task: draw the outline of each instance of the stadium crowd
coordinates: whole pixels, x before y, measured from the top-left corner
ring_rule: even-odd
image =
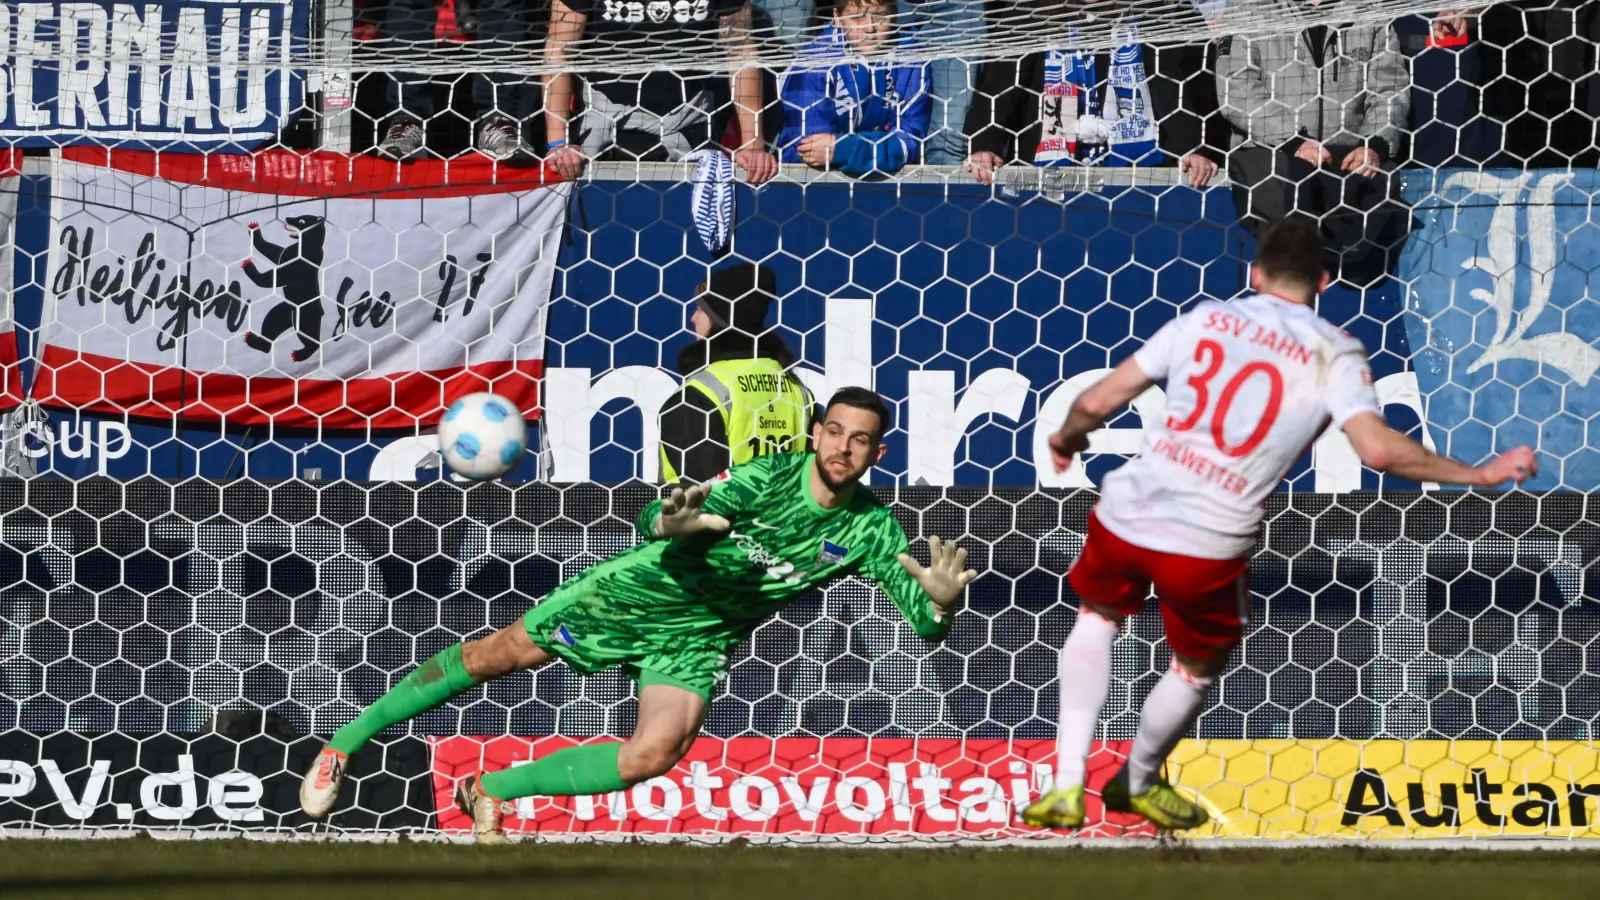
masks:
[[[722,148],[752,184],[773,178],[781,161],[872,179],[914,164],[959,165],[985,185],[1009,166],[1177,167],[1192,187],[1229,184],[1244,226],[1252,233],[1297,211],[1317,216],[1328,244],[1330,268],[1357,286],[1381,277],[1410,224],[1393,174],[1404,166],[1594,166],[1600,159],[1594,127],[1600,108],[1600,4],[1586,0],[1523,0],[1369,25],[1321,26],[1255,39],[1212,37],[1207,16],[1226,15],[1225,3],[1203,2],[1160,15],[1193,15],[1197,44],[1144,43],[1136,17],[1122,21],[1128,43],[1108,53],[1049,50],[977,64],[953,57],[910,63],[889,50],[946,45],[1038,18],[1073,15],[1073,3],[1032,0],[657,0],[364,0],[358,37],[375,50],[395,41],[465,42],[505,55],[542,53],[544,62],[558,68],[575,46],[624,48],[662,40],[715,49],[787,46],[797,61],[784,72],[750,68],[726,77],[683,71],[528,78],[504,72],[447,78],[391,73],[365,78],[366,148],[399,162],[475,149],[511,165],[550,164],[572,177],[590,160],[681,160],[705,148]]]

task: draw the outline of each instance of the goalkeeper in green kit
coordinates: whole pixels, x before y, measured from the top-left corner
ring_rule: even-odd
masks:
[[[639,680],[638,724],[628,740],[566,748],[527,765],[463,778],[455,796],[480,842],[505,842],[500,826],[503,802],[531,795],[585,795],[612,792],[668,772],[691,747],[732,649],[764,621],[807,592],[852,573],[878,582],[920,636],[942,641],[966,586],[977,574],[965,568],[966,551],[930,536],[931,567],[923,568],[909,554],[908,538],[887,507],[858,482],[882,457],[891,414],[881,397],[863,388],[846,388],[833,396],[812,433],[813,452],[771,454],[734,467],[708,484],[677,489],[643,509],[637,525],[647,540],[561,584],[519,622],[488,637],[448,647],[406,677],[335,735],[314,761],[301,786],[302,808],[315,819],[331,812],[351,756],[384,728],[406,721],[484,682],[559,659],[584,675],[621,665]]]

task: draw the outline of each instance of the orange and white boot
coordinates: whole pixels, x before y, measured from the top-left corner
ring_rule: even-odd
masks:
[[[347,755],[329,747],[323,747],[304,776],[300,792],[300,799],[303,811],[312,819],[321,819],[328,815],[336,804],[339,790],[348,767],[349,761]]]
[[[507,844],[511,841],[502,828],[504,813],[503,802],[482,792],[479,775],[471,775],[459,781],[455,796],[457,807],[472,820],[474,840],[479,844]]]

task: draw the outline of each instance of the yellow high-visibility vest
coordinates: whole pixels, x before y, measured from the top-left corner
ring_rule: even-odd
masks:
[[[735,465],[769,453],[807,451],[812,400],[811,393],[774,358],[720,360],[701,368],[685,379],[685,389],[697,391],[711,399],[722,418],[730,452],[728,465]],[[681,475],[673,469],[664,446],[661,452],[661,476],[665,482],[678,481]]]

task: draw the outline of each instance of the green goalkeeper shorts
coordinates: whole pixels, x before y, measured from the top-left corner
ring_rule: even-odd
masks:
[[[629,627],[643,623],[628,623],[620,628],[614,611],[604,607],[597,593],[599,578],[581,576],[564,583],[525,614],[523,623],[534,644],[563,661],[573,670],[586,676],[618,665],[642,686],[665,683],[697,694],[709,703],[715,685],[727,672],[727,654],[722,648],[674,646],[667,640],[653,637],[644,629]]]

